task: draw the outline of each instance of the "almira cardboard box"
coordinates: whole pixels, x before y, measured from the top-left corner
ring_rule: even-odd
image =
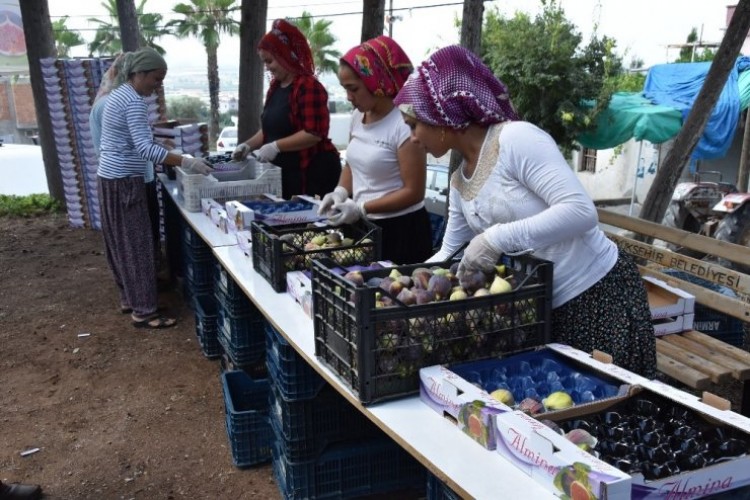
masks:
[[[695,297],[691,294],[651,276],[643,276],[642,278],[647,291],[649,304],[652,316],[652,319],[657,319],[681,316],[685,314],[690,314],[694,312]]]

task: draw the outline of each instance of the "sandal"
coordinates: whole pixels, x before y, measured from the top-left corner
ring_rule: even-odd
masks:
[[[159,315],[152,315],[152,316],[139,320],[133,319],[132,323],[134,327],[138,328],[155,329],[161,329],[173,327],[177,324],[177,320],[175,318],[171,318]]]

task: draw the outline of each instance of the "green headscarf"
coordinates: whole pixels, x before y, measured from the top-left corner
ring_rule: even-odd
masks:
[[[167,69],[167,63],[161,55],[151,47],[144,47],[132,53],[132,56],[125,62],[125,66],[123,68],[123,72],[125,75],[129,75],[133,73],[150,71],[154,70]]]

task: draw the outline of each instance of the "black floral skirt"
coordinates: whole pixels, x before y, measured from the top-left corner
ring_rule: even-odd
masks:
[[[553,310],[552,319],[552,336],[554,341],[566,344],[590,354],[595,348],[611,355],[615,364],[647,378],[654,378],[656,374],[656,353],[654,329],[652,325],[646,290],[634,261],[628,254],[620,252],[617,262],[610,272],[596,284],[574,299]]]

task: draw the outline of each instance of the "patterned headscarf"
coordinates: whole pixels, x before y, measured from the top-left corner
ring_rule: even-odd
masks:
[[[265,50],[271,53],[286,70],[294,74],[313,75],[315,69],[311,50],[308,41],[297,27],[283,19],[275,19],[272,25],[272,29],[262,37],[258,45],[258,50]]]
[[[507,88],[475,54],[461,46],[453,45],[438,50],[426,60],[412,73],[394,101],[402,112],[430,125],[450,127],[457,130],[466,128],[473,123],[486,126],[506,121],[518,120],[519,118],[510,100]]]
[[[392,39],[386,36],[379,36],[360,44],[349,51],[340,59],[352,68],[363,82],[366,88],[375,96],[385,96],[392,97],[396,95],[403,86],[406,80],[413,69],[412,63],[401,47]]]
[[[107,95],[113,90],[118,87],[127,80],[127,74],[123,71],[123,67],[128,64],[128,59],[133,56],[131,52],[127,52],[117,55],[111,65],[102,77],[102,79],[94,102]]]

